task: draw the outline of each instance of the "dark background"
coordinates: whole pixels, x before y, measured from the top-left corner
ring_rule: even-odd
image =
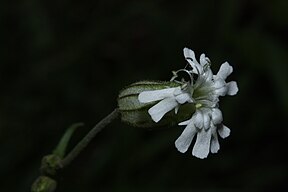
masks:
[[[121,0],[79,1],[45,1],[30,0],[4,2],[0,3],[1,40],[0,67],[0,191],[28,191],[33,181],[38,175],[41,158],[52,151],[67,127],[76,122],[84,122],[85,126],[78,129],[72,139],[69,149],[88,132],[91,127],[114,109],[117,105],[116,99],[119,91],[128,84],[141,80],[151,79],[158,80],[170,80],[172,70],[183,68],[186,64],[181,50],[186,46],[194,50],[198,58],[203,51],[212,61],[215,74],[223,61],[228,61],[235,69],[229,80],[236,80],[240,90],[236,96],[222,98],[220,104],[225,123],[232,131],[230,137],[220,141],[220,151],[204,160],[197,159],[191,155],[191,147],[186,154],[179,153],[173,144],[184,128],[176,126],[169,129],[151,131],[132,127],[117,120],[102,131],[76,160],[60,174],[58,191],[273,191],[283,191],[287,188],[287,157],[288,71],[288,1],[284,0],[265,1],[259,0],[232,1],[228,0],[170,1],[158,0],[136,1]]]

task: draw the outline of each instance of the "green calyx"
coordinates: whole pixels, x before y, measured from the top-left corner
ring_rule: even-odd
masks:
[[[160,90],[163,89],[177,87],[183,84],[175,82],[168,81],[170,82],[156,81],[141,81],[132,84],[123,89],[119,94],[118,99],[118,105],[121,116],[122,121],[136,127],[144,127],[151,128],[156,127],[171,126],[178,123],[188,119],[195,110],[194,104],[187,103],[183,105],[181,105],[179,109],[176,115],[174,110],[168,112],[157,124],[153,121],[148,112],[149,109],[159,101],[148,103],[139,103],[138,96],[141,92],[146,91]]]

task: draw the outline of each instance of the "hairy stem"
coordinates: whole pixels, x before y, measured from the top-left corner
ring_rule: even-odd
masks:
[[[79,154],[90,142],[95,136],[99,131],[100,131],[106,126],[119,116],[119,111],[116,107],[116,109],[94,126],[88,133],[72,150],[61,162],[61,167],[63,168],[70,164]]]

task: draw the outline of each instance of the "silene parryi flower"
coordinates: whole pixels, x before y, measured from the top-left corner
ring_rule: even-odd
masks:
[[[135,109],[147,113],[147,108],[150,117],[156,124],[160,124],[166,116],[172,117],[173,115],[178,117],[173,119],[179,125],[185,127],[182,133],[175,142],[176,148],[182,153],[186,152],[191,144],[194,137],[197,137],[191,154],[202,159],[207,157],[209,153],[217,153],[220,148],[218,137],[218,133],[221,138],[229,137],[230,129],[221,123],[223,119],[221,110],[218,108],[219,96],[234,95],[239,91],[235,81],[227,82],[224,80],[232,73],[233,69],[227,62],[222,64],[217,74],[214,75],[210,67],[211,64],[209,58],[202,53],[198,62],[193,51],[187,48],[183,48],[184,56],[188,63],[186,67],[175,72],[173,72],[173,76],[169,83],[144,82],[134,83],[131,87],[124,90],[120,94],[118,101],[120,110],[126,106],[130,106],[121,111],[125,112],[130,115],[123,115],[125,121],[130,122],[136,121],[137,126],[145,125],[149,126],[148,120],[144,120],[140,113],[135,111]],[[187,80],[181,79],[181,81],[177,80],[180,73],[188,73],[189,79]],[[129,99],[129,105],[124,101]],[[133,113],[126,112],[133,109]],[[181,111],[181,107],[186,109]]]

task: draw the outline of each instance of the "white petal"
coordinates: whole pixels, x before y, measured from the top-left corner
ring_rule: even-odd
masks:
[[[184,121],[179,123],[178,125],[188,125],[190,123],[191,119]]]
[[[202,128],[204,123],[203,124],[204,119],[203,121],[203,115],[201,110],[196,110],[196,111],[193,115],[191,120],[192,120],[195,126],[200,129]]]
[[[229,128],[224,125],[221,125],[218,129],[218,133],[220,136],[220,137],[224,139],[225,138],[229,136],[231,131],[230,130]]]
[[[197,72],[202,73],[203,69],[203,67],[197,62],[194,51],[190,50],[192,49],[184,48],[183,51],[185,59],[186,59],[193,69],[192,72],[197,74],[199,73]]]
[[[210,70],[210,66],[208,69],[207,68],[204,74],[204,78],[205,76],[206,81],[211,81],[213,77],[213,73],[211,69]]]
[[[228,88],[227,93],[229,95],[236,95],[238,91],[238,87],[236,82],[234,81],[230,81],[232,82],[227,83],[227,90]]]
[[[211,107],[215,107],[219,101],[218,96],[219,95],[213,94],[209,95],[207,95],[207,97],[203,99],[198,99],[198,103],[199,102],[203,105]]]
[[[207,131],[204,130],[206,129],[202,129],[200,130],[202,131],[198,132],[196,142],[194,146],[192,151],[192,155],[196,156],[197,157],[202,159],[207,157],[209,153],[210,146],[211,134],[211,129],[210,129]]]
[[[192,100],[189,94],[185,93],[183,93],[178,95],[174,98],[176,99],[178,103],[182,104],[186,102],[192,102]]]
[[[233,67],[231,65],[230,66],[228,62],[226,62],[222,64],[217,74],[217,76],[225,80],[233,71]]]
[[[191,69],[190,73],[198,74],[199,69],[197,68],[196,70],[196,68],[195,64],[191,61],[187,60],[191,67],[192,67],[192,71]],[[198,72],[197,70],[198,69]]]
[[[217,134],[215,125],[211,130],[212,132],[212,136],[211,140],[210,149],[211,153],[217,153],[220,148],[220,144],[219,143]]]
[[[217,108],[213,108],[212,110],[211,117],[212,115],[212,120],[215,126],[216,125],[221,123],[223,119],[221,110]]]
[[[203,120],[204,124],[203,122],[204,128],[206,130],[210,128],[210,113],[205,111],[203,114]]]
[[[192,68],[193,69],[192,72],[196,74],[202,74],[203,72],[203,68],[196,60],[192,61],[190,59],[186,59]]]
[[[173,97],[173,93],[177,87],[175,88],[170,88],[158,90],[148,91],[144,91],[139,94],[138,99],[141,103],[147,103],[164,99],[166,97]]]
[[[193,60],[196,60],[194,51],[185,47],[183,50],[184,55],[185,59],[189,58]]]
[[[148,112],[149,113],[151,117],[156,123],[160,121],[163,116],[168,112],[177,106],[178,104],[175,100],[174,98],[165,98],[165,99],[161,101],[149,109]]]
[[[203,67],[207,62],[207,61],[204,53],[203,52],[200,56],[200,63]]]
[[[224,79],[218,78],[216,77],[218,76],[214,76],[215,81],[214,82],[213,87],[217,89],[221,88],[226,85],[226,83]]]
[[[224,86],[220,88],[215,90],[215,93],[220,96],[225,96],[227,93],[227,88],[228,87]]]
[[[194,127],[193,123],[189,123],[184,130],[177,140],[175,141],[175,145],[179,152],[180,151],[181,153],[185,153],[189,147],[196,133],[197,132],[195,127]]]
[[[181,88],[180,86],[176,87],[175,88],[173,94],[174,96],[179,95],[185,93]]]
[[[215,88],[215,92],[217,95],[224,96],[227,94],[227,89],[226,82],[222,79],[221,78],[217,78],[217,80],[216,78],[213,86]]]

